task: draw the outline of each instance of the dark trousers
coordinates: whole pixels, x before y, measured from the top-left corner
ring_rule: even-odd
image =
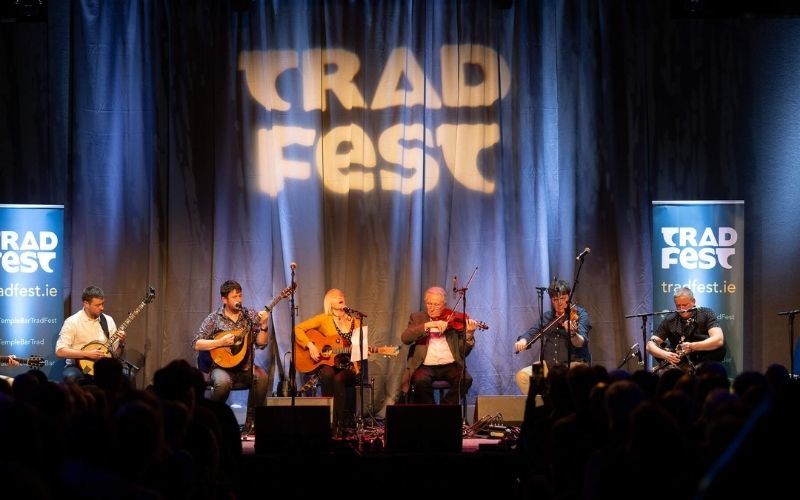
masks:
[[[333,397],[334,422],[337,426],[349,423],[348,420],[352,420],[354,425],[355,409],[355,387],[357,378],[353,370],[336,368],[324,364],[317,373],[319,377],[322,395],[326,397]]]
[[[412,373],[411,381],[414,391],[414,403],[427,404],[431,404],[435,403],[432,385],[434,381],[442,380],[446,381],[450,384],[450,388],[440,402],[442,404],[459,404],[460,400],[467,392],[472,384],[472,377],[467,373],[463,381],[461,379],[464,371],[461,365],[454,362],[443,365],[421,365]],[[459,386],[461,390],[459,394]]]
[[[210,372],[210,379],[212,390],[209,399],[216,401],[226,402],[232,389],[249,389],[246,425],[252,425],[255,421],[255,407],[264,405],[268,390],[268,380],[266,372],[260,367],[256,366],[249,370],[229,370],[217,367]]]

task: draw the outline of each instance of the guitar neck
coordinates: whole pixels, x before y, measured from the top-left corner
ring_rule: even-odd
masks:
[[[334,348],[330,351],[334,354],[348,354],[352,353],[353,346],[345,346],[347,347]],[[369,347],[369,348],[365,350],[369,353],[376,353],[377,349],[373,347]]]
[[[130,324],[136,317],[145,307],[147,305],[145,301],[142,301],[136,308],[135,310],[131,312],[128,316],[118,328],[118,330],[125,331]]]
[[[271,303],[264,308],[267,312],[271,312],[275,305],[276,305],[283,299],[283,295],[280,295],[274,299]]]
[[[116,331],[112,334],[110,336],[106,344],[109,349],[120,337],[117,332],[122,331],[126,331],[127,328],[131,323],[146,306],[148,302],[142,301],[128,316],[123,322],[122,324],[118,326]]]
[[[14,357],[13,359],[22,365],[27,365],[31,362],[29,358],[22,358]],[[8,364],[12,358],[11,356],[0,356],[0,364]]]

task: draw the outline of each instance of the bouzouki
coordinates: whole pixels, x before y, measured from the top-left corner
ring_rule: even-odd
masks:
[[[83,351],[93,351],[99,349],[105,352],[106,356],[110,358],[113,354],[112,351],[113,345],[119,338],[118,332],[122,331],[126,331],[131,323],[147,305],[153,301],[155,297],[155,289],[151,286],[148,290],[143,300],[128,316],[112,335],[111,334],[105,342],[99,341],[94,341],[87,344],[80,349]],[[95,360],[89,359],[79,359],[78,364],[82,372],[87,375],[93,376]]]
[[[347,345],[346,341],[340,337],[327,337],[320,332],[312,329],[307,331],[306,334],[311,341],[317,346],[321,357],[315,362],[311,357],[308,350],[300,348],[295,344],[295,363],[297,370],[303,373],[308,373],[323,365],[333,366],[337,363],[336,358],[342,354],[350,354],[352,349],[352,345]],[[370,346],[367,351],[372,354],[379,354],[387,357],[399,355],[399,346],[390,346],[376,347]]]
[[[22,358],[11,355],[9,356],[0,356],[0,365],[4,365],[9,364],[10,360],[13,359],[21,365],[26,365],[32,367],[40,367],[44,366],[44,358],[40,356],[34,355],[27,358]]]
[[[235,338],[233,345],[215,348],[210,350],[210,356],[214,364],[223,368],[232,368],[240,364],[244,359],[247,353],[247,348],[250,342],[250,329],[242,329],[240,330],[225,330],[217,332],[212,339],[217,340],[228,334],[233,334]],[[288,287],[274,297],[271,303],[264,308],[268,313],[282,300],[290,296],[292,292],[292,288]]]

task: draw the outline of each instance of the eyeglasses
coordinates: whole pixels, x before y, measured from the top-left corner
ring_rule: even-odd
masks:
[[[446,303],[440,302],[435,302],[437,303],[429,302],[425,302],[425,305],[429,307],[438,307],[446,305],[444,304]]]

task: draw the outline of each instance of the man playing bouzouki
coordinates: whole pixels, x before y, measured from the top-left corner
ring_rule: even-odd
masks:
[[[112,355],[119,356],[124,346],[126,335],[124,331],[117,331],[117,327],[112,317],[103,313],[105,300],[103,290],[96,286],[90,285],[85,288],[82,293],[83,308],[65,320],[56,343],[55,353],[57,357],[66,359],[66,366],[63,372],[63,381],[74,382],[79,382],[87,378],[77,363],[81,359],[94,361]],[[108,338],[115,335],[116,339],[111,352],[103,347]],[[92,343],[96,344],[97,348],[84,350],[83,348]]]
[[[263,405],[268,391],[268,379],[264,369],[253,363],[254,354],[253,345],[260,349],[265,348],[268,342],[267,322],[270,314],[266,309],[258,310],[246,308],[242,305],[242,286],[237,282],[229,279],[220,286],[221,306],[205,318],[192,342],[193,348],[197,351],[211,351],[212,364],[209,376],[212,387],[210,399],[225,402],[233,388],[250,388],[244,433],[248,433],[252,430],[255,416],[255,407]]]

